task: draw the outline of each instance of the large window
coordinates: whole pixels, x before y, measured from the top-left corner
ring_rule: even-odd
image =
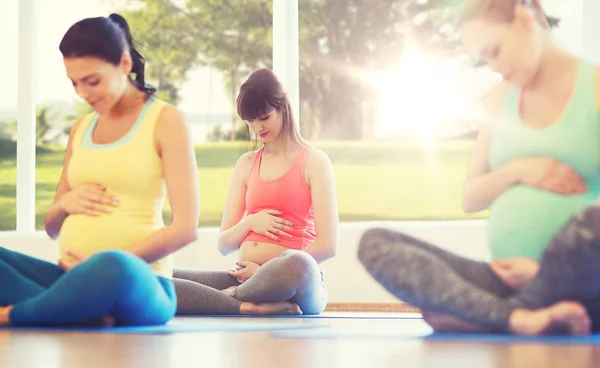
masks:
[[[4,18],[0,25],[0,34],[2,38],[2,44],[3,54],[0,58],[0,98],[0,231],[15,230],[16,226],[16,146],[17,106],[18,33],[18,1],[1,1],[0,6],[0,13]]]
[[[300,77],[291,79],[300,86],[299,120],[304,137],[329,154],[335,166],[341,221],[457,219],[486,217],[487,212],[468,216],[461,211],[460,200],[466,168],[477,131],[479,99],[499,80],[483,66],[475,66],[462,50],[452,27],[447,24],[442,1],[406,1],[292,0],[288,4],[299,4]],[[233,103],[240,84],[252,69],[263,66],[273,67],[273,58],[295,61],[293,38],[273,46],[273,17],[296,15],[292,5],[274,15],[272,0],[253,0],[234,2],[203,0],[186,1],[116,0],[55,0],[25,2],[38,6],[35,26],[21,29],[26,37],[30,28],[35,32],[35,87],[31,94],[36,96],[36,228],[40,231],[60,176],[69,129],[75,119],[92,109],[76,95],[65,73],[58,45],[67,28],[81,18],[119,12],[127,18],[142,54],[147,58],[147,80],[159,89],[159,97],[172,103],[184,112],[196,143],[201,196],[201,226],[219,226],[229,181],[237,158],[249,148],[245,124],[238,119]],[[19,41],[30,47],[31,38],[18,36],[18,1],[1,1],[0,12],[6,16],[0,26],[4,53],[0,63],[0,193],[0,230],[16,229],[16,130],[18,115],[17,70],[27,71],[32,60],[18,61]],[[548,14],[560,20],[554,34],[567,49],[584,56],[582,18],[584,1],[542,0]],[[32,194],[27,188],[21,190],[20,203],[26,203]],[[288,23],[276,22],[281,35]],[[163,217],[169,222],[170,209],[167,203]],[[289,83],[292,74],[280,76]]]
[[[488,211],[468,216],[460,207],[466,170],[476,136],[482,97],[499,81],[499,77],[467,55],[459,42],[457,31],[451,24],[453,9],[443,7],[449,2],[427,1],[384,1],[358,2],[346,0],[308,0],[299,2],[301,128],[303,133],[330,156],[336,172],[341,221],[458,219],[487,217]],[[566,28],[559,31],[562,43],[581,42],[581,35],[576,29],[582,20],[570,7],[555,0],[547,0],[549,14],[563,18]]]
[[[60,174],[70,126],[77,117],[90,111],[89,105],[76,96],[65,72],[58,46],[63,35],[74,22],[88,16],[107,16],[112,12],[120,12],[128,21],[139,49],[147,60],[147,81],[158,88],[158,97],[175,105],[183,111],[190,126],[196,148],[200,181],[201,203],[201,215],[200,226],[219,226],[229,183],[237,158],[248,149],[246,126],[238,119],[233,104],[240,84],[254,68],[272,65],[272,8],[270,0],[245,2],[232,8],[227,2],[199,1],[192,2],[164,1],[52,0],[52,2],[40,1],[40,14],[53,15],[41,17],[38,32],[39,41],[37,126],[38,154],[37,163],[36,228],[43,229],[43,216],[50,206]],[[170,208],[167,201],[164,212],[165,221],[169,222],[171,217]]]

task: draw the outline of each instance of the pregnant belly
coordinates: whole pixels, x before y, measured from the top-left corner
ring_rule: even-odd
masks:
[[[239,251],[239,260],[244,261],[250,261],[255,263],[261,265],[274,258],[280,257],[284,251],[289,250],[289,248],[276,244],[264,242],[246,241],[241,244]]]
[[[491,215],[488,227],[488,237],[491,254],[493,259],[516,257],[526,257],[538,260],[551,239],[569,220],[573,215],[583,210],[593,202],[593,198],[589,194],[564,196],[526,186],[515,186],[504,193],[491,205]]]
[[[59,239],[62,257],[68,249],[78,250],[89,254],[93,254],[101,251],[118,249],[123,250],[128,250],[135,246],[142,240],[162,225],[157,221],[153,220],[152,217],[128,214],[126,211],[117,211],[111,214],[94,217],[85,215],[74,215],[68,216],[62,226]]]

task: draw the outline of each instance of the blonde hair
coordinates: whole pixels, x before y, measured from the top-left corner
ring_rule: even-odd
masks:
[[[544,28],[549,29],[550,26],[539,0],[464,0],[460,15],[460,22],[461,24],[474,18],[482,16],[493,21],[510,22],[514,19],[514,8],[518,5],[523,5],[531,9],[538,23]]]

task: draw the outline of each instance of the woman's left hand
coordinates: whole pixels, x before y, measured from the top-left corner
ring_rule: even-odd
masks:
[[[82,252],[72,250],[68,250],[66,254],[72,258],[68,259],[69,260],[61,259],[59,261],[59,265],[66,273],[76,266],[88,260],[90,256]]]
[[[252,277],[252,276],[261,266],[251,261],[239,261],[235,263],[239,268],[238,270],[229,272],[229,275],[237,278],[237,281],[241,284],[245,282]]]

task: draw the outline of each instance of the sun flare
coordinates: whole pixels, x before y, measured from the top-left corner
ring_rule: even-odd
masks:
[[[419,137],[426,140],[433,140],[440,132],[440,126],[445,120],[462,114],[470,108],[468,101],[459,87],[460,80],[457,74],[456,63],[446,62],[439,59],[428,58],[419,51],[417,47],[410,47],[404,55],[403,61],[394,69],[376,77],[375,84],[380,93],[376,134],[382,136],[406,136]]]

